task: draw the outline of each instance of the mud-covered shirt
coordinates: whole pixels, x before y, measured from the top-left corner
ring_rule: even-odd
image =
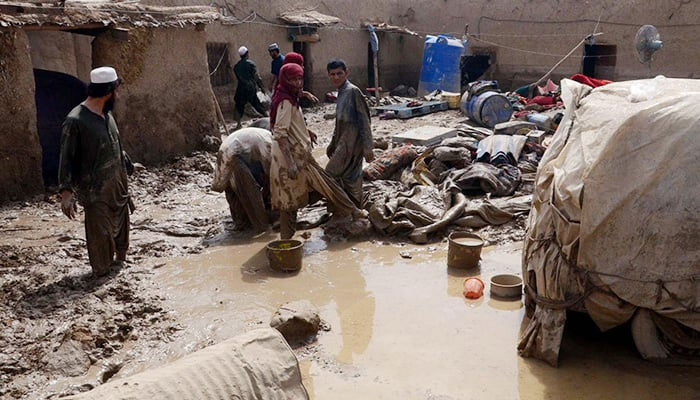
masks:
[[[59,184],[61,190],[71,190],[75,189],[85,198],[92,192],[99,191],[103,183],[121,172],[120,168],[124,168],[119,134],[116,123],[111,113],[106,113],[104,118],[81,104],[74,108],[68,115],[63,125],[61,143],[59,167]]]

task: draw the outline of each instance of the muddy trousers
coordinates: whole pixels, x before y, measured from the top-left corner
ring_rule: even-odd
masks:
[[[318,193],[310,197],[317,201],[319,197],[326,198],[334,213],[338,215],[349,216],[359,216],[361,212],[334,178],[318,165],[314,160],[309,163],[304,171],[309,187]],[[296,231],[297,209],[292,210],[284,210],[280,211],[280,235],[281,239],[290,239]]]
[[[269,185],[266,181],[261,184],[256,179],[248,166],[243,160],[238,157],[234,157],[231,162],[233,166],[232,172],[233,180],[235,187],[229,186],[226,190],[226,196],[234,223],[241,229],[245,228],[250,225],[255,231],[260,232],[267,230],[269,223]],[[263,177],[263,182],[268,178]]]
[[[125,255],[129,245],[129,206],[125,205],[114,209],[102,201],[85,206],[85,227],[88,252],[90,264],[95,275],[100,276],[108,273],[115,259],[115,253]]]
[[[296,231],[297,215],[297,210],[291,210],[287,211],[280,211],[280,237],[282,240],[291,239],[294,235]]]

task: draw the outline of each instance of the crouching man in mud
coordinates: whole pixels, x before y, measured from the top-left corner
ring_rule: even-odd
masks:
[[[87,99],[71,111],[64,122],[61,141],[59,169],[59,182],[62,212],[70,219],[76,218],[77,211],[76,200],[83,206],[85,213],[85,229],[89,260],[95,277],[107,275],[113,266],[121,266],[125,262],[129,241],[129,209],[133,209],[128,190],[127,179],[127,160],[122,148],[116,123],[111,113],[117,94],[117,89],[121,81],[112,67],[101,67],[91,71]]]
[[[358,207],[362,207],[362,189],[363,179],[362,170],[363,158],[368,162],[374,161],[373,144],[370,121],[369,109],[360,89],[348,80],[348,70],[344,60],[334,59],[327,64],[327,69],[329,80],[338,90],[335,127],[331,142],[327,149],[329,160],[325,170],[336,179]]]
[[[315,191],[328,200],[336,214],[359,218],[366,217],[366,213],[356,207],[336,181],[318,164],[311,154],[312,147],[316,139],[307,129],[302,112],[298,103],[302,91],[304,71],[300,65],[292,63],[283,66],[280,72],[279,85],[272,100],[270,119],[273,134],[272,157],[270,172],[272,207],[280,211],[280,235],[282,239],[292,238],[296,230],[296,222],[297,210],[309,204],[309,192]]]
[[[270,174],[272,135],[268,130],[248,127],[237,131],[226,138],[221,145],[217,155],[217,162],[212,185],[212,190],[219,192],[225,191],[232,218],[238,230],[242,230],[251,226],[256,233],[266,231],[274,217],[271,212],[270,195]]]

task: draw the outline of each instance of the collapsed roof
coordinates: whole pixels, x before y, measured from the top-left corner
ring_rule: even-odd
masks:
[[[182,27],[213,22],[218,20],[222,17],[215,8],[203,6],[173,7],[162,7],[141,5],[138,1],[121,2],[98,0],[68,0],[63,3],[47,2],[40,0],[31,0],[22,2],[3,2],[0,6],[0,28],[39,26],[78,27],[91,26],[126,25],[148,27]]]

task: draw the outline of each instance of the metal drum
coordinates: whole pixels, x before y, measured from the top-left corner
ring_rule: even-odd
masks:
[[[461,110],[473,121],[480,125],[493,129],[497,124],[509,121],[513,113],[513,110],[509,100],[505,95],[496,92],[490,91],[474,96],[470,100],[468,93],[465,93],[461,102]]]

